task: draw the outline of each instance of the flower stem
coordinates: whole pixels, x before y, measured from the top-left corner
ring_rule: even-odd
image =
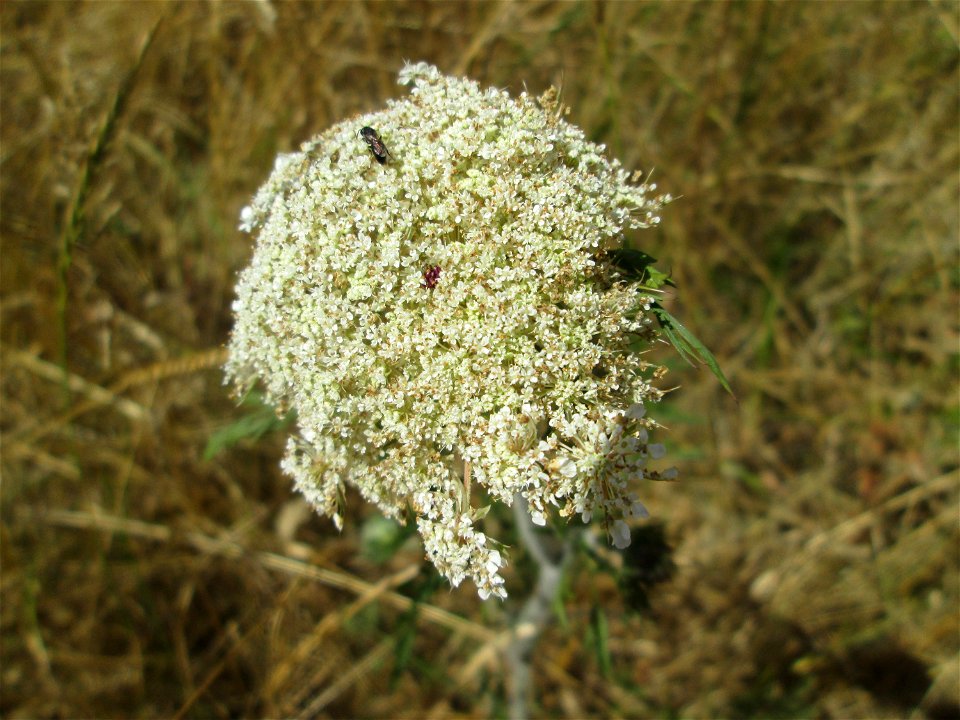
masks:
[[[542,543],[536,532],[524,499],[518,494],[513,501],[513,512],[519,535],[520,544],[530,553],[539,570],[535,590],[527,599],[516,618],[513,629],[513,639],[506,649],[506,656],[510,677],[508,684],[509,716],[512,720],[522,720],[529,717],[532,696],[531,675],[531,659],[533,648],[551,618],[551,606],[559,590],[565,568],[572,554],[575,533],[568,533],[558,558],[554,559]]]

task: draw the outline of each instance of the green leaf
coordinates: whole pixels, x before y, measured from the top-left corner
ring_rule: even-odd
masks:
[[[403,594],[410,598],[413,602],[398,618],[393,630],[394,642],[394,662],[390,680],[390,685],[394,687],[416,658],[414,652],[414,642],[418,636],[417,628],[421,605],[436,591],[443,579],[438,573],[429,574],[424,568],[420,575],[404,586]]]
[[[557,592],[551,602],[551,608],[559,626],[564,631],[568,631],[570,626],[570,621],[564,603],[564,597],[566,593]],[[567,585],[566,578],[569,574],[565,574],[562,582]]]
[[[382,564],[391,559],[404,544],[416,531],[416,526],[410,522],[404,526],[392,519],[377,515],[372,515],[363,521],[361,528],[361,552],[364,557],[377,564]]]
[[[281,429],[291,424],[295,416],[292,411],[283,417],[277,417],[275,410],[264,404],[256,394],[251,394],[243,399],[243,404],[253,407],[252,411],[229,425],[215,431],[208,439],[203,455],[204,460],[209,460],[223,450],[231,447],[246,439],[257,439],[270,432]]]
[[[664,334],[683,359],[693,365],[699,362],[707,365],[718,379],[725,390],[735,397],[730,386],[715,357],[695,336],[659,304],[655,302],[652,307]],[[637,280],[650,290],[657,290],[665,286],[677,287],[670,276],[653,266],[657,259],[642,251],[627,247],[609,251],[611,262],[630,278]]]
[[[486,505],[479,508],[477,508],[471,511],[472,519],[476,522],[483,520],[487,516],[491,509],[493,505]]]
[[[416,622],[420,607],[415,603],[400,619],[394,634],[394,661],[390,681],[391,686],[395,686],[403,674],[408,668],[414,656],[414,642],[416,638]]]
[[[675,287],[675,283],[670,278],[668,274],[661,271],[653,266],[657,259],[642,251],[631,248],[621,248],[610,252],[610,256],[613,263],[630,277],[640,280],[648,289],[655,290],[667,285]]]
[[[658,303],[654,301],[652,308],[664,334],[680,355],[693,366],[698,362],[706,364],[731,396],[735,396],[728,381],[720,368],[715,356],[684,326]]]

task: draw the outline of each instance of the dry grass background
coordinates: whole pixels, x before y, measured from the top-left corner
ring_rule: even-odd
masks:
[[[542,638],[534,658],[538,717],[953,717],[960,707],[958,452],[958,5],[954,2],[821,3],[539,2],[524,3],[6,2],[0,6],[2,145],[2,652],[0,712],[7,717],[482,717],[504,715],[503,632],[514,604],[480,603],[472,589],[431,584],[415,544],[378,563],[360,551],[371,510],[354,498],[344,534],[303,511],[278,468],[282,432],[242,443],[206,460],[202,453],[211,434],[245,415],[225,394],[219,373],[235,274],[251,253],[249,239],[236,231],[238,212],[266,176],[275,157],[328,126],[400,94],[394,74],[406,58],[516,91],[561,84],[572,119],[629,166],[654,170],[662,189],[683,197],[666,210],[662,227],[639,238],[681,286],[670,307],[714,350],[738,393],[737,405],[706,372],[677,364],[668,379],[681,386],[660,408],[683,481],[644,489],[676,550],[677,574],[654,593],[650,612],[632,615],[609,577],[579,563],[563,598],[564,617]],[[601,610],[609,628],[608,665],[588,627]],[[524,579],[507,579],[520,598]]]

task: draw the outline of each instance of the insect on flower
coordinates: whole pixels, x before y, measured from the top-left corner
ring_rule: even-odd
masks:
[[[368,146],[376,159],[380,164],[384,164],[390,154],[388,150],[376,130],[368,126],[364,126],[358,132],[358,134]]]

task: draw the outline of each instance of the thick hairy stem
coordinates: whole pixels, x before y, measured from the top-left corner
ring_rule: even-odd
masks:
[[[514,498],[513,509],[521,544],[528,551],[538,567],[538,575],[536,587],[517,616],[513,629],[513,638],[506,650],[506,657],[510,675],[508,684],[509,702],[509,717],[513,720],[522,720],[528,717],[532,697],[531,655],[537,641],[551,618],[551,606],[560,586],[565,566],[571,554],[574,534],[568,535],[558,558],[552,558],[536,533],[524,499],[518,496]]]

